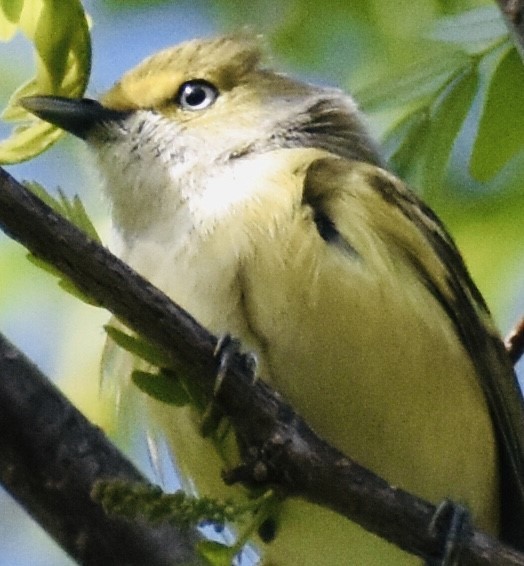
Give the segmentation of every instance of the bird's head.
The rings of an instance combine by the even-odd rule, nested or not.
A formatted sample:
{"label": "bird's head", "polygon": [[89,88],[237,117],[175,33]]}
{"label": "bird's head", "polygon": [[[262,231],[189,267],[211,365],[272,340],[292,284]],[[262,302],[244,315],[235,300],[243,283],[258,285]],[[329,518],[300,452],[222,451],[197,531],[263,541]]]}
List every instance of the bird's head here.
{"label": "bird's head", "polygon": [[146,185],[154,185],[160,207],[163,200],[160,187],[174,187],[180,181],[187,185],[188,179],[193,179],[192,185],[198,185],[200,177],[240,159],[282,148],[311,147],[325,150],[344,157],[375,163],[379,162],[378,154],[363,128],[353,99],[338,90],[312,86],[268,69],[262,63],[262,52],[260,38],[243,35],[191,41],[156,53],[125,74],[98,102],[90,99],[68,99],[44,96],[29,97],[21,101],[23,106],[38,116],[84,139],[94,149],[101,169],[109,184],[123,185],[120,197],[118,186],[108,189],[116,211],[130,199],[130,186],[135,189],[134,199],[150,198],[151,190],[143,190]]}

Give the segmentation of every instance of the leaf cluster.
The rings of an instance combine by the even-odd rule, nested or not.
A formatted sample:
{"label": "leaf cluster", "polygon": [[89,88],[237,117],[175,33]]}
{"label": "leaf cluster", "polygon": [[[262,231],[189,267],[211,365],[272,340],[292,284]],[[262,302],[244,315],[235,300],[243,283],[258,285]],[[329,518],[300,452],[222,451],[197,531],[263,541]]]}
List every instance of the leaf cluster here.
{"label": "leaf cluster", "polygon": [[15,123],[14,131],[9,138],[0,142],[0,164],[16,163],[29,159],[42,152],[62,136],[63,131],[47,123],[37,119],[18,104],[18,100],[23,97],[40,94],[49,94],[73,97],[81,97],[85,91],[90,74],[91,64],[91,44],[87,18],[79,0],[63,0],[59,2],[52,0],[0,0],[0,41],[11,41],[17,31],[21,31],[34,47],[36,70],[35,77],[21,85],[12,95],[1,116],[3,120]]}
{"label": "leaf cluster", "polygon": [[278,500],[274,493],[270,490],[259,497],[240,504],[232,499],[222,500],[203,496],[195,497],[180,490],[170,494],[164,493],[160,487],[141,483],[132,483],[126,480],[98,480],[91,493],[93,500],[99,502],[108,515],[123,517],[134,520],[142,518],[153,524],[168,523],[182,529],[196,527],[213,526],[217,532],[221,532],[229,522],[237,524],[247,522],[247,526],[232,546],[209,540],[202,540],[197,545],[197,551],[212,566],[230,566],[234,558],[241,550],[247,540],[265,519]]}
{"label": "leaf cluster", "polygon": [[499,13],[494,7],[475,9],[456,16],[443,18],[437,22],[427,39],[432,55],[420,57],[401,73],[378,81],[356,95],[365,110],[374,113],[395,109],[396,122],[385,135],[384,146],[391,163],[401,176],[413,179],[430,192],[440,185],[457,139],[468,120],[476,121],[476,132],[468,165],[470,175],[479,181],[489,181],[522,150],[522,131],[524,127],[524,70],[516,50],[510,42]]}

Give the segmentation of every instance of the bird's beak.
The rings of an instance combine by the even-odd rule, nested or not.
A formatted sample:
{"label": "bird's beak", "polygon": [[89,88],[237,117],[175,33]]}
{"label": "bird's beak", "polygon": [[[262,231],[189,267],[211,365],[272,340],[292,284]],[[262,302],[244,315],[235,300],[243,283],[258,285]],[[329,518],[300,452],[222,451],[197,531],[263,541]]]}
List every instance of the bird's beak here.
{"label": "bird's beak", "polygon": [[38,117],[69,132],[82,139],[86,139],[88,132],[97,124],[123,119],[129,114],[125,112],[112,110],[105,107],[97,101],[90,99],[73,99],[55,96],[32,96],[20,99],[21,106]]}

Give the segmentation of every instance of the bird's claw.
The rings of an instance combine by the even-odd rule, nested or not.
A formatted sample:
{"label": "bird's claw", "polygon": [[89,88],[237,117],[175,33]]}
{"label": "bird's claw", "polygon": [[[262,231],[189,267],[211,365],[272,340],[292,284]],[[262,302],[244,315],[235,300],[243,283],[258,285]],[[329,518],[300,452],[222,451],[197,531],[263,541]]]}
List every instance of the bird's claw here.
{"label": "bird's claw", "polygon": [[470,515],[467,509],[461,505],[457,504],[450,500],[444,500],[438,505],[429,527],[432,532],[437,535],[442,537],[443,541],[443,549],[441,557],[439,559],[427,562],[428,566],[454,566],[459,565],[462,551],[471,533]]}
{"label": "bird's claw", "polygon": [[223,334],[218,340],[214,352],[214,357],[219,359],[219,364],[214,386],[213,391],[214,396],[217,396],[228,370],[232,357],[237,353],[239,353],[241,344],[239,340],[233,337],[229,334]]}
{"label": "bird's claw", "polygon": [[[229,334],[224,334],[218,340],[213,355],[219,360],[218,367],[213,389],[213,397],[205,409],[202,421],[202,435],[207,436],[216,428],[222,416],[222,412],[215,401],[229,368],[231,361],[236,354],[240,353],[241,343],[238,339],[234,338]],[[245,354],[243,358],[249,372],[254,376],[256,375],[256,357],[252,354]]]}
{"label": "bird's claw", "polygon": [[[227,373],[232,358],[241,351],[241,343],[239,339],[234,338],[229,334],[223,334],[218,340],[214,352],[214,357],[219,359],[219,364],[213,392],[216,397]],[[257,360],[255,354],[251,353],[247,353],[243,355],[243,360],[246,365],[249,372],[253,377],[253,382],[256,381]]]}

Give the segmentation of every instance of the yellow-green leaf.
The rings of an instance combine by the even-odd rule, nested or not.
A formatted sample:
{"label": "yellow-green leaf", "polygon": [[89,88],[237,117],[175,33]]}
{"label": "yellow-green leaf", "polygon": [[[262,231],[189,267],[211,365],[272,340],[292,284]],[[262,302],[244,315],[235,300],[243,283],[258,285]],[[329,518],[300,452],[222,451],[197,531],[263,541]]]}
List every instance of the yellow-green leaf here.
{"label": "yellow-green leaf", "polygon": [[425,164],[423,174],[423,185],[426,191],[436,190],[443,178],[451,153],[454,143],[468,113],[471,107],[473,99],[477,91],[478,83],[478,72],[475,64],[456,78],[444,92],[441,97],[431,118],[431,127],[426,148]]}
{"label": "yellow-green leaf", "polygon": [[89,77],[91,64],[91,53],[90,38],[87,19],[79,0],[2,0],[0,7],[0,38],[10,39],[16,30],[20,30],[34,46],[36,69],[35,77],[21,85],[10,99],[2,115],[4,119],[16,122],[13,132],[9,138],[0,142],[0,164],[14,163],[26,160],[42,152],[59,138],[63,132],[55,127],[43,122],[18,106],[19,97],[40,94],[52,94],[70,97],[81,97],[85,91]]}
{"label": "yellow-green leaf", "polygon": [[8,41],[13,37],[17,30],[17,25],[23,5],[23,0],[0,0],[0,41]]}
{"label": "yellow-green leaf", "polygon": [[9,23],[16,24],[18,23],[23,6],[25,0],[0,0],[0,17],[5,18]]}
{"label": "yellow-green leaf", "polygon": [[34,182],[25,182],[24,184],[28,189],[56,212],[67,219],[88,236],[99,244],[101,240],[78,195],[75,195],[71,201],[60,188],[58,191],[58,197],[52,196],[40,183]]}
{"label": "yellow-green leaf", "polygon": [[4,140],[0,141],[0,164],[7,164],[20,162],[31,158],[43,151],[62,136],[62,131],[44,122],[35,120],[31,125],[23,127],[17,127],[9,138]]}
{"label": "yellow-green leaf", "polygon": [[514,47],[504,52],[491,78],[470,163],[470,173],[480,181],[488,181],[500,171],[518,151],[524,151],[524,67]]}

